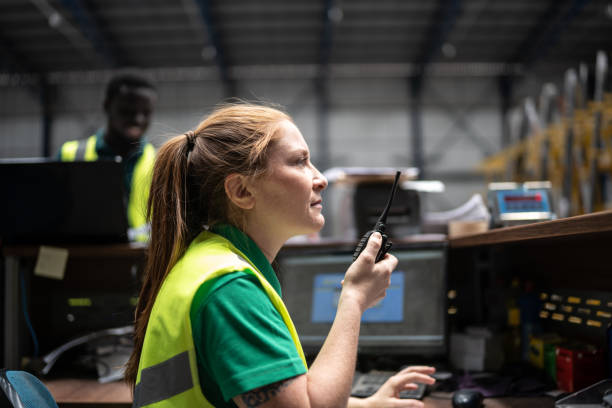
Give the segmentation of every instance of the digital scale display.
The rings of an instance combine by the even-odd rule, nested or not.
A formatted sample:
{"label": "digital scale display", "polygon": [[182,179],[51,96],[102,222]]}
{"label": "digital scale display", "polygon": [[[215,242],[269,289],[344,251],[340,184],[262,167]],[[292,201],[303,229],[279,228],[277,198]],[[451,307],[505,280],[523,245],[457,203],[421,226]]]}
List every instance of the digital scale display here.
{"label": "digital scale display", "polygon": [[547,190],[528,190],[519,189],[515,190],[501,190],[496,192],[499,209],[500,213],[535,212],[550,212],[551,208],[549,200],[549,196]]}

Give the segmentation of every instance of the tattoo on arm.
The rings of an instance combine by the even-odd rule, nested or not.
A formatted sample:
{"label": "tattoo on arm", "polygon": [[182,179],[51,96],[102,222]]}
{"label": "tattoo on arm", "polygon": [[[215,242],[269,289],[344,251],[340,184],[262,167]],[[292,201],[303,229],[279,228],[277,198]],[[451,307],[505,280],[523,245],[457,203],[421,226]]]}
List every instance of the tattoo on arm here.
{"label": "tattoo on arm", "polygon": [[249,391],[241,395],[242,402],[249,408],[254,408],[259,406],[265,403],[280,393],[281,390],[286,387],[295,380],[295,377],[287,379],[271,384]]}

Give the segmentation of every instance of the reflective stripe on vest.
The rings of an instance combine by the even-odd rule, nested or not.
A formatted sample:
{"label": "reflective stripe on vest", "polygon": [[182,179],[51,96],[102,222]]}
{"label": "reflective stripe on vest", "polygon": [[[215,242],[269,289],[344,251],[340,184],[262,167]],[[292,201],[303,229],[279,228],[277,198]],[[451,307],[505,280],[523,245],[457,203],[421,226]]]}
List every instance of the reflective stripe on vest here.
{"label": "reflective stripe on vest", "polygon": [[95,149],[96,141],[96,135],[93,135],[84,140],[78,140],[66,142],[62,146],[60,155],[62,161],[94,161],[98,159],[98,156]]}
{"label": "reflective stripe on vest", "polygon": [[[147,327],[134,392],[134,408],[149,406],[157,408],[184,407],[213,407],[205,397],[200,386],[197,362],[190,317],[190,310],[193,298],[202,285],[226,274],[241,271],[255,276],[286,324],[305,367],[307,367],[303,351],[295,328],[279,295],[256,267],[229,241],[218,235],[205,231],[198,236],[167,276],[156,298]],[[170,384],[169,379],[178,379]]]}
{"label": "reflective stripe on vest", "polygon": [[183,352],[159,364],[143,369],[141,373],[141,380],[134,390],[134,396],[133,407],[140,407],[171,398],[176,395],[189,390],[193,387],[193,379],[190,374],[189,359],[188,352]]}

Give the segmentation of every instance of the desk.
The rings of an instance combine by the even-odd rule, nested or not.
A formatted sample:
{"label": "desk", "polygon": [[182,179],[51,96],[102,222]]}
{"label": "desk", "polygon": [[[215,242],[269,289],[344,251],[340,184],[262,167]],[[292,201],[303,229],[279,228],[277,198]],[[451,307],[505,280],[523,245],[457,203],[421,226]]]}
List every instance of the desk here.
{"label": "desk", "polygon": [[[32,266],[38,255],[40,245],[17,245],[4,247],[2,251],[5,258],[4,286],[4,367],[10,369],[20,369],[20,361],[24,351],[22,338],[23,332],[22,313],[20,304],[19,274],[23,272],[27,276],[32,273]],[[64,282],[69,281],[75,282],[76,286],[84,284],[95,287],[102,287],[112,284],[109,273],[95,273],[104,267],[106,271],[121,270],[116,266],[130,264],[134,265],[143,263],[145,252],[145,245],[137,243],[125,244],[87,245],[70,245],[61,247],[67,249],[69,253]],[[88,273],[82,273],[85,267]],[[28,268],[24,261],[28,261]]]}
{"label": "desk", "polygon": [[123,382],[114,382],[105,384],[101,384],[92,379],[55,379],[53,380],[43,381],[60,407],[66,407],[75,408],[84,407],[91,408],[106,407],[127,408],[131,407],[132,401],[132,396],[129,387]]}
{"label": "desk", "polygon": [[[59,379],[46,381],[45,384],[49,389],[61,408],[130,408],[132,399],[130,390],[124,382],[117,382],[105,384],[100,384],[94,380]],[[485,408],[550,408],[554,407],[554,399],[546,397],[539,397],[535,398],[505,398],[485,399]],[[426,408],[451,408],[450,393],[435,393],[424,399]]]}
{"label": "desk", "polygon": [[[529,225],[499,229],[480,234],[450,240],[451,258],[451,274],[458,283],[473,276],[478,272],[473,263],[482,264],[482,258],[473,254],[481,250],[487,249],[500,258],[501,262],[490,261],[491,269],[502,267],[504,271],[518,271],[530,279],[534,279],[543,287],[612,291],[612,276],[609,265],[610,242],[612,242],[612,210],[598,213]],[[79,406],[90,407],[130,407],[130,390],[121,383],[101,385],[92,380],[54,380],[47,383],[61,406],[75,408]],[[17,347],[12,335],[6,335],[17,326],[18,286],[19,258],[36,256],[37,247],[21,248],[5,248],[7,266],[6,271],[6,321],[5,336]],[[144,249],[127,246],[81,247],[71,249],[71,256],[86,258],[113,254],[120,257],[139,259],[144,255]],[[511,398],[485,399],[485,407],[490,408],[554,407],[554,400],[544,398]],[[427,408],[450,408],[449,394],[443,399],[431,395],[424,399]],[[473,291],[465,290],[466,306],[458,309],[470,311],[470,304],[483,309],[484,298],[472,296]],[[482,315],[475,312],[466,315],[465,322],[483,321]],[[4,354],[12,359],[7,361],[18,362],[16,355]]]}

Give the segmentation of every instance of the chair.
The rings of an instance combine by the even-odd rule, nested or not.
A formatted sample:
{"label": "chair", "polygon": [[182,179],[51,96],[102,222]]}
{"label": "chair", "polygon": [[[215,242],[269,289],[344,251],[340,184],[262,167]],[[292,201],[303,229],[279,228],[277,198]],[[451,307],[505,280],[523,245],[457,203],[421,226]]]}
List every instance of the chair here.
{"label": "chair", "polygon": [[0,369],[0,404],[0,408],[59,408],[54,399],[44,384],[36,377],[24,371],[14,370]]}

